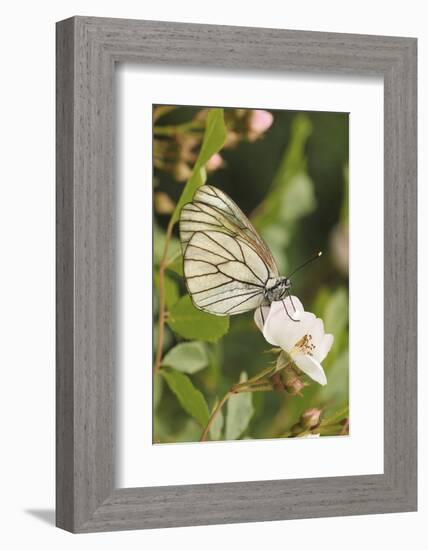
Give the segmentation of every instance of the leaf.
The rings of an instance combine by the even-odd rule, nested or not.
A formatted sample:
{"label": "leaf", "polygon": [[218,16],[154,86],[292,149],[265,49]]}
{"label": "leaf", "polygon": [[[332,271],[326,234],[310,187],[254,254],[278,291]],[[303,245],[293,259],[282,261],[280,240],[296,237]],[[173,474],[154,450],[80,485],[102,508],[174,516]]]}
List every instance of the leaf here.
{"label": "leaf", "polygon": [[188,418],[183,428],[174,434],[174,442],[199,442],[201,435],[201,430],[198,423],[192,418]]}
{"label": "leaf", "polygon": [[313,185],[312,181],[307,174],[300,172],[290,179],[285,193],[282,194],[280,205],[280,218],[292,222],[297,220],[313,211],[316,207],[316,203]]}
{"label": "leaf", "polygon": [[179,275],[179,276],[183,276],[183,259],[181,253],[175,258],[170,260],[168,264],[166,265],[166,269]]}
{"label": "leaf", "polygon": [[[249,393],[242,393],[231,396],[228,402],[225,433],[225,440],[236,440],[241,436],[247,427],[254,412],[254,409],[252,403],[252,394],[248,392]],[[240,378],[240,383],[245,382],[248,378],[246,373],[242,371]]]}
{"label": "leaf", "polygon": [[210,393],[214,392],[216,388],[218,388],[219,384],[222,379],[223,348],[222,342],[220,341],[216,343],[204,343],[208,358],[208,369],[204,373],[204,381],[205,387]]}
{"label": "leaf", "polygon": [[348,224],[349,220],[349,169],[347,164],[343,169],[344,187],[344,193],[343,200],[340,213],[340,220],[342,224]]}
{"label": "leaf", "polygon": [[163,360],[162,365],[170,367],[185,373],[192,374],[208,366],[208,356],[204,345],[200,342],[185,342],[177,345],[167,353]]}
{"label": "leaf", "polygon": [[340,405],[344,399],[347,404],[349,393],[349,355],[348,350],[345,350],[337,357],[329,367],[327,375],[328,379],[328,384],[318,389],[320,397],[324,402],[333,401]]}
{"label": "leaf", "polygon": [[319,432],[321,436],[332,436],[347,435],[346,427],[342,424],[333,424],[323,427],[322,425],[319,429]]}
{"label": "leaf", "polygon": [[[179,293],[179,288],[177,282],[171,278],[164,274],[164,282],[165,302],[168,309],[172,308],[173,306],[178,300],[180,296]],[[156,289],[159,289],[159,273],[156,273],[154,277],[154,281]]]}
{"label": "leaf", "polygon": [[160,402],[162,396],[163,390],[163,381],[161,377],[160,377],[158,373],[156,373],[154,377],[153,384],[153,410],[156,410]]}
{"label": "leaf", "polygon": [[344,406],[341,410],[334,413],[321,421],[321,426],[326,426],[339,423],[341,421],[349,417],[349,407],[348,405]]}
{"label": "leaf", "polygon": [[346,328],[348,321],[348,294],[345,288],[338,288],[332,295],[326,304],[324,312],[324,320],[326,331],[332,333],[336,337]]}
{"label": "leaf", "polygon": [[[154,248],[153,261],[155,265],[159,265],[161,261],[163,255],[165,243],[166,235],[164,231],[158,226],[155,223],[153,226],[153,244]],[[177,257],[181,257],[181,245],[179,240],[175,237],[171,237],[168,244],[168,250],[166,258],[167,262],[175,260]]]}
{"label": "leaf", "polygon": [[203,142],[197,159],[191,175],[182,193],[172,216],[173,223],[178,221],[182,207],[187,203],[191,201],[197,188],[204,184],[206,180],[206,171],[204,166],[212,156],[222,148],[225,142],[227,134],[224,119],[223,109],[215,108],[210,110],[207,116]]}
{"label": "leaf", "polygon": [[198,310],[192,303],[190,297],[186,295],[180,298],[170,311],[167,323],[172,330],[183,337],[189,340],[201,340],[210,342],[214,342],[226,334],[229,328],[229,317],[223,317],[217,316]]}
{"label": "leaf", "polygon": [[[212,423],[210,430],[210,434],[211,440],[220,440],[224,422],[224,419],[222,411],[220,411]],[[218,404],[218,400],[217,399],[211,412],[211,415],[213,411],[214,411]]]}
{"label": "leaf", "polygon": [[252,218],[255,227],[261,230],[268,226],[275,225],[281,222],[283,230],[284,224],[288,224],[309,213],[315,208],[315,199],[313,184],[306,171],[306,164],[305,145],[312,131],[312,126],[308,117],[303,114],[298,114],[293,121],[290,142],[274,178],[271,188],[265,199]]}
{"label": "leaf", "polygon": [[168,114],[177,109],[177,106],[159,105],[161,106],[156,106],[153,110],[153,122],[155,122],[162,117]]}
{"label": "leaf", "polygon": [[160,372],[171,390],[176,396],[180,404],[187,413],[191,416],[203,427],[205,427],[209,419],[209,410],[206,402],[201,392],[195,388],[188,376],[178,371],[161,369]]}
{"label": "leaf", "polygon": [[318,317],[324,318],[324,311],[327,303],[330,297],[330,291],[325,287],[321,287],[319,290],[311,307],[311,311]]}

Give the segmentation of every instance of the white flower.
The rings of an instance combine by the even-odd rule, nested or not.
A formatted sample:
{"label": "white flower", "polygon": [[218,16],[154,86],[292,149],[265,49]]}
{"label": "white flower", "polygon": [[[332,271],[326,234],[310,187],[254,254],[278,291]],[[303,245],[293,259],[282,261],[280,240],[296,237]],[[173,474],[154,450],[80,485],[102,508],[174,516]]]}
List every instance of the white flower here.
{"label": "white flower", "polygon": [[268,342],[273,345],[280,348],[286,352],[301,371],[320,384],[324,386],[327,382],[326,376],[321,364],[333,345],[333,335],[324,333],[324,322],[312,313],[305,311],[298,297],[293,296],[257,309],[254,316],[254,320]]}

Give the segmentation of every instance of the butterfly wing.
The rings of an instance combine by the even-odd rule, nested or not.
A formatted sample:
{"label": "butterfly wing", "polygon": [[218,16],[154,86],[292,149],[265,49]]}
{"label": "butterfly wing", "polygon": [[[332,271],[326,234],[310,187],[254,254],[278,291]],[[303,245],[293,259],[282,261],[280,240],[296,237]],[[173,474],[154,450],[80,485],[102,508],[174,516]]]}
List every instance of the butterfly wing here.
{"label": "butterfly wing", "polygon": [[180,236],[183,250],[195,232],[203,230],[215,230],[224,232],[234,237],[238,237],[247,242],[266,264],[273,276],[280,276],[274,259],[268,247],[246,216],[231,198],[219,189],[209,185],[203,185],[196,192],[192,202],[185,205],[181,211],[180,222]]}
{"label": "butterfly wing", "polygon": [[189,293],[195,306],[205,311],[218,315],[232,315],[255,309],[264,302],[263,292],[268,280],[278,276],[278,270],[269,249],[246,217],[233,201],[221,191],[211,186],[204,186],[195,193],[193,202],[183,206],[180,219],[180,236],[183,248],[185,279]]}

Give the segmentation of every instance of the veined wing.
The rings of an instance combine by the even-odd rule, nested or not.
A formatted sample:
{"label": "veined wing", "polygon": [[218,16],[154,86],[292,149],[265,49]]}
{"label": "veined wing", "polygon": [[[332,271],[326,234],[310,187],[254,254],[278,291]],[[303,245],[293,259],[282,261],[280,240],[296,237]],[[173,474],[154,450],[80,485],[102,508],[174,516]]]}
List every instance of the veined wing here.
{"label": "veined wing", "polygon": [[232,315],[255,309],[264,302],[263,292],[271,273],[264,261],[254,250],[247,241],[238,236],[233,236],[219,229],[194,231],[184,251],[184,273],[187,287],[192,300],[195,306],[200,309],[218,315]]}
{"label": "veined wing", "polygon": [[224,233],[247,244],[263,262],[268,270],[271,277],[279,277],[277,266],[269,249],[245,215],[229,196],[215,187],[208,185],[204,185],[197,190],[191,203],[186,204],[181,211],[180,220],[180,236],[183,249],[183,253],[195,233],[203,231],[215,231]]}

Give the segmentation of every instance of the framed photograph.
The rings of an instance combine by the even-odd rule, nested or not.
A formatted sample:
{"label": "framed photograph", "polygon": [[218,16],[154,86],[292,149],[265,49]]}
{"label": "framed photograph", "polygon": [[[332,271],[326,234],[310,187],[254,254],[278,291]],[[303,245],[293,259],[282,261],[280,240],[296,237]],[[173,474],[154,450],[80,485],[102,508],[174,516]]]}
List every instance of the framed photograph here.
{"label": "framed photograph", "polygon": [[410,511],[417,507],[416,306],[416,39],[129,20],[75,17],[57,23],[57,526],[73,532],[86,532]]}

